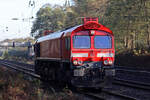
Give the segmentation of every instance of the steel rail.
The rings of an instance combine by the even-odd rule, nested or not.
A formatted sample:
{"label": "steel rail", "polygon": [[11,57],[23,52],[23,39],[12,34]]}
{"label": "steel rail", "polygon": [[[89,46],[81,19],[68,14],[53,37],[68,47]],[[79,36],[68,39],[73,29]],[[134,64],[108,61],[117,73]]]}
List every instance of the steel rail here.
{"label": "steel rail", "polygon": [[135,70],[123,69],[116,69],[116,71],[123,71],[136,73],[145,73],[150,74],[150,72],[148,71],[143,71]]}
{"label": "steel rail", "polygon": [[145,83],[141,82],[134,81],[130,80],[126,80],[118,78],[114,78],[114,81],[111,83],[115,84],[122,85],[135,88],[147,90],[150,90],[150,84]]}
{"label": "steel rail", "polygon": [[29,68],[25,68],[22,66],[17,65],[17,64],[5,62],[1,62],[9,65],[12,65],[25,70],[32,72],[34,72],[34,69]]}
{"label": "steel rail", "polygon": [[10,65],[10,63],[2,62],[1,63],[1,64],[10,68],[24,73],[36,78],[40,79],[40,76],[34,73],[34,71],[26,68],[24,68],[18,65],[17,66],[13,66],[15,65],[11,63]]}
{"label": "steel rail", "polygon": [[103,92],[107,94],[112,95],[122,98],[123,98],[127,100],[136,100],[138,99],[131,96],[126,95],[112,91],[106,90],[107,89],[102,89],[102,93]]}
{"label": "steel rail", "polygon": [[0,62],[3,61],[3,62],[12,63],[18,65],[27,66],[31,68],[32,69],[34,69],[34,65],[33,64],[29,64],[21,62],[14,61],[10,60],[0,60]]}
{"label": "steel rail", "polygon": [[[123,66],[125,67],[121,66],[116,66],[115,69],[118,70],[131,72],[135,72],[146,73],[150,74],[150,71],[146,71],[146,69],[142,69],[141,67],[141,69],[139,68],[127,67]],[[150,70],[149,68],[148,70]]]}
{"label": "steel rail", "polygon": [[7,65],[16,66],[16,67],[30,72],[34,72],[34,69],[26,68],[25,68],[22,66],[17,65],[12,63],[2,62],[3,63]]}
{"label": "steel rail", "polygon": [[82,94],[95,99],[102,100],[107,100],[103,97],[99,95],[101,94],[90,93],[80,93]]}

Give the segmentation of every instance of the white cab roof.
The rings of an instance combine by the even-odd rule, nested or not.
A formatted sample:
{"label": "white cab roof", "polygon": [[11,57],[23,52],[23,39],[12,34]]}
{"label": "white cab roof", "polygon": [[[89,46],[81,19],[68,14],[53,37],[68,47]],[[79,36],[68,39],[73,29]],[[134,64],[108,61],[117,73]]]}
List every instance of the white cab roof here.
{"label": "white cab roof", "polygon": [[53,39],[60,38],[64,32],[64,35],[69,32],[71,32],[80,26],[82,25],[78,25],[78,26],[73,27],[69,29],[62,31],[58,31],[45,36],[43,36],[37,39],[37,43],[48,40]]}

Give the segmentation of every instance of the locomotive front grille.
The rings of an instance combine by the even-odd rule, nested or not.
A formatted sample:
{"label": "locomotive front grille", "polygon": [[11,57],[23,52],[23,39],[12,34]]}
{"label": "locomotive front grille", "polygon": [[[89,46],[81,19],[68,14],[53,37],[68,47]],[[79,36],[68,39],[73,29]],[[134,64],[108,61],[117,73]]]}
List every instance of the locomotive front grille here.
{"label": "locomotive front grille", "polygon": [[82,72],[82,76],[74,76],[72,80],[72,83],[78,86],[82,85],[85,86],[83,85],[90,86],[95,86],[95,85],[100,83],[103,82],[104,74],[103,70],[99,68],[92,68],[88,69],[84,69],[84,75]]}

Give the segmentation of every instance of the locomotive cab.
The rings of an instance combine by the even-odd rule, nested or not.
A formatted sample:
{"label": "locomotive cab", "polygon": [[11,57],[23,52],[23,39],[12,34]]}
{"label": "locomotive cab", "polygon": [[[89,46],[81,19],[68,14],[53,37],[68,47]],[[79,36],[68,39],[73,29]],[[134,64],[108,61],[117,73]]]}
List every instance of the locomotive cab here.
{"label": "locomotive cab", "polygon": [[[113,76],[115,75],[114,64],[114,39],[113,34],[110,33],[102,30],[96,29],[93,27],[85,30],[77,31],[79,32],[74,32],[71,36],[71,57],[73,73],[73,77],[72,83],[78,85],[78,86],[83,84],[87,86],[94,87],[96,86],[103,81],[104,81],[105,76]],[[93,24],[98,24],[94,22]]]}
{"label": "locomotive cab", "polygon": [[113,65],[114,61],[114,49],[113,44],[114,42],[112,38],[114,37],[112,36],[108,33],[103,31],[93,30],[91,30],[95,32],[95,35],[89,36],[91,35],[89,35],[91,31],[80,31],[80,32],[73,35],[72,38],[72,44],[71,48],[72,48],[71,52],[72,52],[71,54],[73,65],[77,66],[79,65],[83,65],[85,61],[86,62],[97,62],[102,61],[101,64],[102,65],[107,67],[108,69],[108,67]]}

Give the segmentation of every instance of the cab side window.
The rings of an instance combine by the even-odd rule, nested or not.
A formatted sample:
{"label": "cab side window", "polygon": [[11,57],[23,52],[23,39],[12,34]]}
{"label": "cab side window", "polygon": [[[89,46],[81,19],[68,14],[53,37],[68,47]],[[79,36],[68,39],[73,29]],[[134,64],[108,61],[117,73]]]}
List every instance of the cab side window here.
{"label": "cab side window", "polygon": [[67,50],[70,50],[70,38],[68,37],[66,38],[65,39],[65,46]]}

